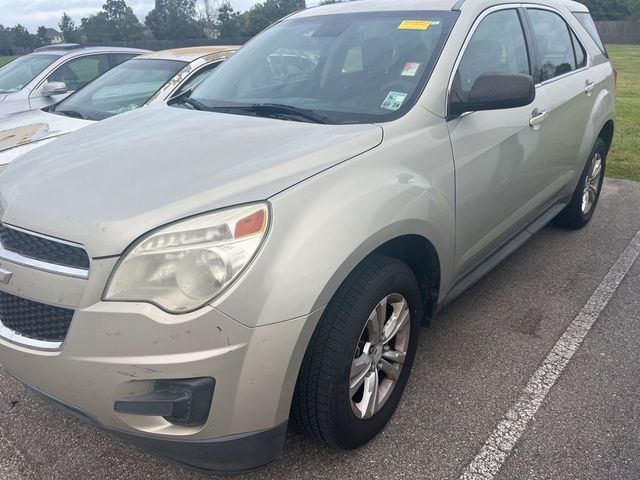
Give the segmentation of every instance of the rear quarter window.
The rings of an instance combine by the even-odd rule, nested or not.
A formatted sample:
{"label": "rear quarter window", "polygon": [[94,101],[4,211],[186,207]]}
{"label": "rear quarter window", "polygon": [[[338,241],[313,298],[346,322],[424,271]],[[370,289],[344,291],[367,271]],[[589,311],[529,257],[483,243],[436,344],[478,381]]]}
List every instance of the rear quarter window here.
{"label": "rear quarter window", "polygon": [[598,46],[603,53],[608,57],[608,53],[604,44],[599,34],[595,23],[592,17],[589,13],[583,12],[575,12],[574,15]]}

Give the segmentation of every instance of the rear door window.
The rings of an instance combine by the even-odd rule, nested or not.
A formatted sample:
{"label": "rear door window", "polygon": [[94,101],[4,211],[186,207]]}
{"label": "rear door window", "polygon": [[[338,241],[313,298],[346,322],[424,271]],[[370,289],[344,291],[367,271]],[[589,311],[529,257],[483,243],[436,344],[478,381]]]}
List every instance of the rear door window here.
{"label": "rear door window", "polygon": [[582,68],[586,66],[587,62],[586,53],[584,48],[575,34],[575,33],[571,32],[571,35],[573,43],[576,58],[576,62],[577,68]]}
{"label": "rear door window", "polygon": [[570,29],[562,17],[555,13],[547,10],[529,9],[529,16],[535,40],[537,45],[543,82],[547,80],[569,73],[577,68],[573,42]]}

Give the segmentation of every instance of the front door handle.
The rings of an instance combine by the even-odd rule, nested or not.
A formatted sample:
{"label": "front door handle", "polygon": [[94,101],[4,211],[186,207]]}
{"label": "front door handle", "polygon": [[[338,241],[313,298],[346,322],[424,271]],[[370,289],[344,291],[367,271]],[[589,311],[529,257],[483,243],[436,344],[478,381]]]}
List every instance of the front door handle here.
{"label": "front door handle", "polygon": [[584,89],[585,93],[590,97],[595,87],[595,83],[588,80],[585,83],[585,87]]}
{"label": "front door handle", "polygon": [[535,109],[532,113],[530,121],[530,126],[536,129],[540,128],[540,124],[542,124],[549,116],[548,112],[546,111],[542,111],[538,109]]}

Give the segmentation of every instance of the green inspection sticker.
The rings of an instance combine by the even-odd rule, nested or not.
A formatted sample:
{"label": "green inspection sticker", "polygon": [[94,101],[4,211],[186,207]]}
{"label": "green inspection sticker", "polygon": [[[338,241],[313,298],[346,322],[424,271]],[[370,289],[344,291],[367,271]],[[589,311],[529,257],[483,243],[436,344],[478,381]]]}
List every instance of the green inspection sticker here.
{"label": "green inspection sticker", "polygon": [[407,93],[400,92],[390,91],[381,106],[381,108],[394,111],[399,109],[402,105],[407,96]]}

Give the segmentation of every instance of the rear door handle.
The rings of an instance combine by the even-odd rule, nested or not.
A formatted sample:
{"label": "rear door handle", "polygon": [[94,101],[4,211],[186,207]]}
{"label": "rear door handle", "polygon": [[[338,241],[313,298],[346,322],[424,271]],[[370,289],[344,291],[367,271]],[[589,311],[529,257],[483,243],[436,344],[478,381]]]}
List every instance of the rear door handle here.
{"label": "rear door handle", "polygon": [[595,87],[595,83],[588,80],[585,83],[585,87],[584,89],[585,93],[589,96],[591,95]]}
{"label": "rear door handle", "polygon": [[543,123],[549,116],[548,112],[546,111],[542,111],[538,109],[535,109],[532,113],[530,121],[530,126],[534,128],[534,129],[538,129],[541,123]]}

